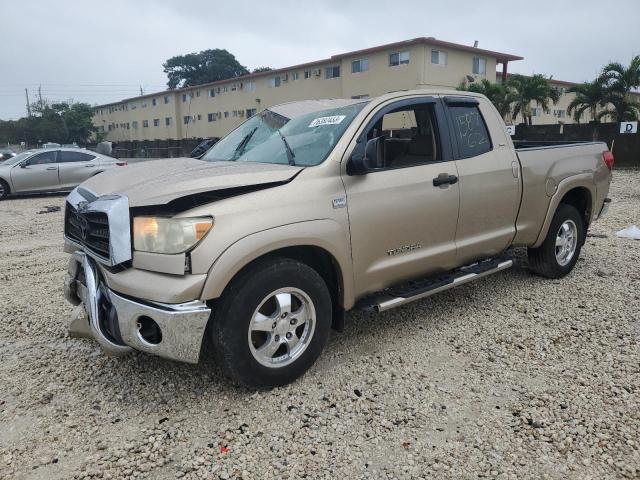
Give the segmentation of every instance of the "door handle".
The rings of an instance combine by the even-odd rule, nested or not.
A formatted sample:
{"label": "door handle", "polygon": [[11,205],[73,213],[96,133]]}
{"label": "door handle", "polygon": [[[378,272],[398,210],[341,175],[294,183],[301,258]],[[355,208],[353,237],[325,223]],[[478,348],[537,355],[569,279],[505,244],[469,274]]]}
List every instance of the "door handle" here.
{"label": "door handle", "polygon": [[87,168],[96,166],[93,164],[88,164],[84,166]]}
{"label": "door handle", "polygon": [[46,170],[57,170],[57,167],[47,167]]}
{"label": "door handle", "polygon": [[452,185],[458,182],[458,177],[455,175],[450,175],[446,173],[442,173],[433,179],[433,185],[437,187],[440,186],[450,184]]}

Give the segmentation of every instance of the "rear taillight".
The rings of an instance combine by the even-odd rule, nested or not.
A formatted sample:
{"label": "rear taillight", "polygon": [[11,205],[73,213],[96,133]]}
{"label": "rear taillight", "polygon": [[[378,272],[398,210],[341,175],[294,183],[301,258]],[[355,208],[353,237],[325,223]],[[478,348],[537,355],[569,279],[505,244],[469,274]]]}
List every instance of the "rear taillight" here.
{"label": "rear taillight", "polygon": [[608,169],[611,170],[614,164],[615,158],[614,160],[614,156],[611,151],[607,151],[603,152],[603,160]]}
{"label": "rear taillight", "polygon": [[128,164],[128,162],[116,162],[116,165],[119,166],[127,166]]}

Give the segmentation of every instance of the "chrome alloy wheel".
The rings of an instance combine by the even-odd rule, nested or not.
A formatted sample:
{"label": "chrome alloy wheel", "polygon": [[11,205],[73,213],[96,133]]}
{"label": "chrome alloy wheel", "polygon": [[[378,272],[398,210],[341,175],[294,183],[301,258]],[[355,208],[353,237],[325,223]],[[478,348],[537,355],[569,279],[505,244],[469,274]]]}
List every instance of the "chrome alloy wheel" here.
{"label": "chrome alloy wheel", "polygon": [[5,194],[5,187],[3,183],[4,182],[0,182],[0,198],[2,198]]}
{"label": "chrome alloy wheel", "polygon": [[573,220],[566,220],[560,227],[557,233],[555,245],[555,253],[557,262],[561,266],[566,266],[572,259],[576,252],[578,241],[578,230],[576,225]]}
{"label": "chrome alloy wheel", "polygon": [[265,297],[254,312],[249,326],[248,335],[249,346],[253,356],[260,364],[270,368],[278,368],[291,364],[302,355],[310,343],[315,330],[315,308],[309,296],[301,290],[293,287],[287,287],[274,291]]}

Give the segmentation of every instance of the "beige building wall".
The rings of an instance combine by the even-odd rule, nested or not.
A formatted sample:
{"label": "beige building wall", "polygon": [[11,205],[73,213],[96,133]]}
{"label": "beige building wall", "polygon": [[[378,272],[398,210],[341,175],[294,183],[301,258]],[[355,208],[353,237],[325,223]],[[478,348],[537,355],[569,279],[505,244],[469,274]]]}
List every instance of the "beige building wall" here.
{"label": "beige building wall", "polygon": [[[496,65],[499,59],[516,60],[521,58],[427,38],[421,38],[339,55],[325,60],[258,74],[254,74],[204,85],[156,93],[95,107],[94,124],[107,133],[106,139],[115,142],[129,140],[158,140],[207,137],[222,137],[253,114],[276,104],[305,99],[371,97],[394,91],[434,86],[455,88],[469,75],[496,81]],[[442,65],[432,63],[432,50],[444,53],[446,60]],[[483,60],[483,72],[473,73],[475,56]],[[353,72],[353,61],[359,62],[359,71]],[[336,73],[335,67],[339,67],[339,75],[334,78],[328,73]]]}

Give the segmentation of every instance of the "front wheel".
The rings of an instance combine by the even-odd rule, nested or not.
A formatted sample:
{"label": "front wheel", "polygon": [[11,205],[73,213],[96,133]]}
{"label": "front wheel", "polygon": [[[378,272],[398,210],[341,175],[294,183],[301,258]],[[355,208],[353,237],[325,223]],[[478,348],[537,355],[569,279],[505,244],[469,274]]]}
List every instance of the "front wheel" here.
{"label": "front wheel", "polygon": [[578,259],[585,236],[584,223],[577,209],[571,205],[561,203],[555,213],[544,241],[539,248],[529,248],[528,253],[530,268],[537,274],[550,278],[561,278],[571,272]]}
{"label": "front wheel", "polygon": [[332,304],[328,288],[320,275],[312,268],[295,260],[283,258],[273,258],[261,262],[251,267],[234,279],[224,293],[215,311],[211,331],[211,337],[214,353],[226,374],[243,385],[255,388],[267,388],[288,384],[305,373],[320,355],[327,340],[331,324]]}
{"label": "front wheel", "polygon": [[0,181],[0,200],[2,200],[6,198],[10,192],[9,186],[8,185],[5,181],[1,180]]}

